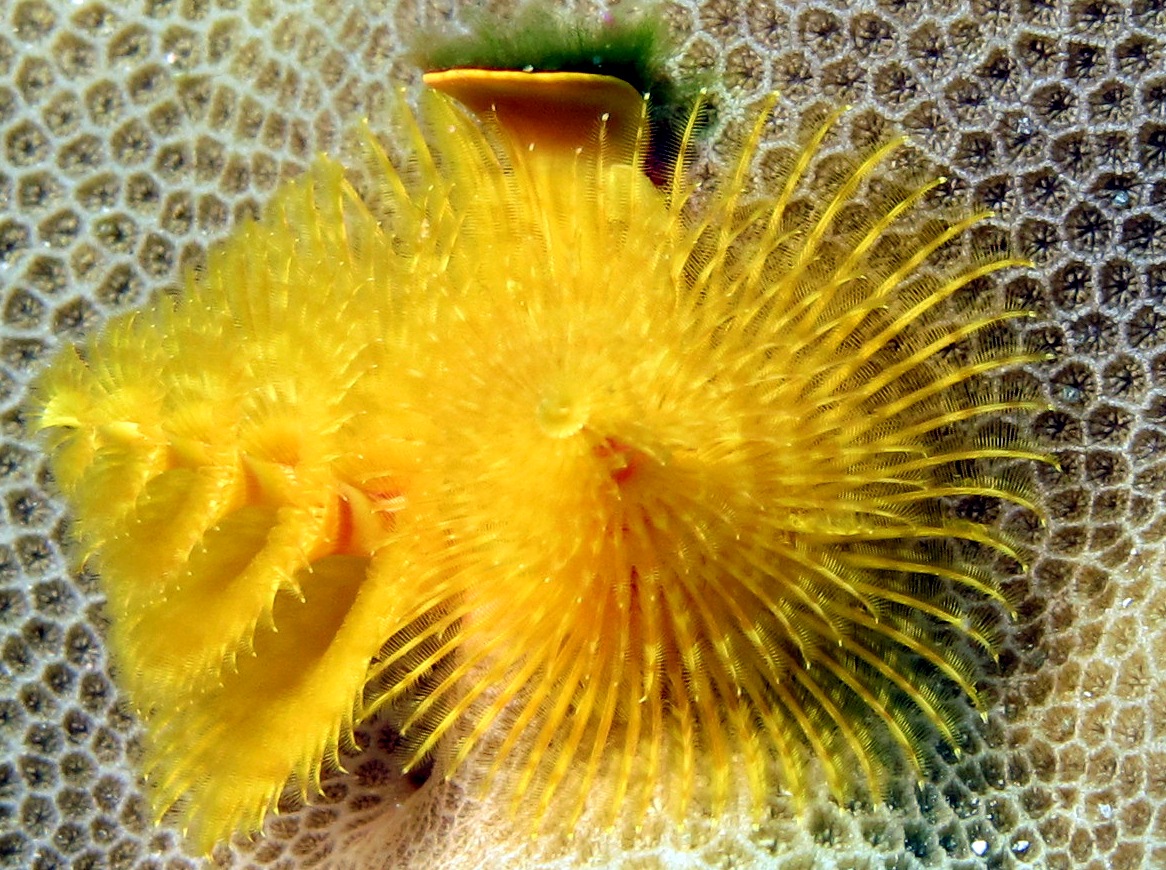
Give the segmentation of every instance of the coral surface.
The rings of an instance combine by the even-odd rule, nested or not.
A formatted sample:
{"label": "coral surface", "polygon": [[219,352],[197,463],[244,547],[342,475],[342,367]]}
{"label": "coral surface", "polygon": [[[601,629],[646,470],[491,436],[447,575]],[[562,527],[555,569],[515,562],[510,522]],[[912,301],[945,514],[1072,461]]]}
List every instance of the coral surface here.
{"label": "coral surface", "polygon": [[[1000,643],[1000,671],[987,688],[988,719],[961,756],[942,759],[921,785],[905,777],[882,804],[842,809],[824,795],[801,816],[779,798],[758,829],[745,808],[718,825],[694,819],[684,831],[648,821],[641,838],[619,839],[582,824],[574,840],[528,841],[496,808],[434,778],[396,776],[393,735],[372,729],[357,736],[366,751],[328,782],[319,804],[273,820],[267,838],[216,853],[224,866],[310,866],[380,852],[385,866],[591,866],[1152,867],[1166,862],[1166,683],[1154,663],[1166,659],[1166,582],[1161,553],[1166,527],[1166,76],[1166,10],[1160,0],[880,0],[868,4],[711,0],[664,6],[682,42],[680,66],[715,70],[726,133],[712,163],[730,159],[741,131],[770,90],[782,95],[758,163],[759,184],[769,187],[828,107],[854,105],[831,148],[863,150],[899,129],[912,137],[906,158],[949,177],[951,202],[997,212],[977,232],[980,249],[1007,244],[1038,267],[995,284],[1001,303],[1039,314],[1012,327],[1020,345],[1058,360],[1029,367],[1027,381],[1053,406],[1034,420],[1030,434],[1060,462],[1038,474],[1038,497],[1050,515],[1047,530],[989,500],[960,503],[966,518],[992,524],[1022,541],[1032,573],[1005,585],[1019,615]],[[460,18],[460,4],[184,1],[119,4],[7,0],[0,13],[0,241],[3,545],[0,551],[0,742],[0,862],[7,866],[194,867],[173,827],[154,828],[133,771],[141,755],[141,729],[110,680],[100,593],[94,577],[67,569],[62,511],[21,408],[26,386],[57,346],[172,285],[244,216],[257,215],[281,179],[301,173],[318,150],[350,160],[359,117],[383,118],[392,83],[416,77],[402,49],[417,27]]]}

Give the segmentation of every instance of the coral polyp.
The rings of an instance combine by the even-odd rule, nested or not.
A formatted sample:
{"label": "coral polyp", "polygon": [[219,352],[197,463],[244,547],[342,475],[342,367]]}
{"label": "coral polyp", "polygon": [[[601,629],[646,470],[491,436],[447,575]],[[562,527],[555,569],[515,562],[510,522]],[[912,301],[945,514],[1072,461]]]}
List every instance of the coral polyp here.
{"label": "coral polyp", "polygon": [[524,146],[431,93],[417,116],[403,112],[406,169],[370,145],[373,194],[363,201],[327,158],[281,191],[264,216],[218,249],[184,294],[123,317],[55,363],[40,384],[40,424],[51,432],[55,478],[74,506],[76,538],[105,578],[117,665],[151,735],[146,767],[160,812],[177,805],[202,848],[237,830],[255,830],[287,783],[310,790],[355,723],[378,712],[395,718],[415,765],[438,751],[444,775],[497,783],[534,828],[571,824],[599,794],[610,821],[640,819],[663,785],[681,815],[694,803],[717,809],[740,788],[760,807],[777,787],[799,795],[818,770],[838,795],[879,794],[890,771],[924,767],[936,741],[955,744],[995,646],[993,613],[1008,610],[992,570],[968,553],[1017,555],[990,527],[958,518],[947,505],[969,494],[1029,506],[1019,476],[995,469],[1036,458],[998,418],[1031,405],[991,376],[1029,357],[999,341],[1002,321],[1024,315],[968,302],[980,278],[1021,263],[1007,256],[960,257],[951,251],[981,215],[952,221],[918,216],[931,187],[871,183],[897,143],[818,175],[810,171],[829,122],[814,136],[767,201],[746,197],[750,164],[766,120],[758,118],[736,164],[713,193],[690,185],[679,165],[661,190],[641,171],[648,152],[646,110],[635,135],[608,141],[601,117],[586,148]]}

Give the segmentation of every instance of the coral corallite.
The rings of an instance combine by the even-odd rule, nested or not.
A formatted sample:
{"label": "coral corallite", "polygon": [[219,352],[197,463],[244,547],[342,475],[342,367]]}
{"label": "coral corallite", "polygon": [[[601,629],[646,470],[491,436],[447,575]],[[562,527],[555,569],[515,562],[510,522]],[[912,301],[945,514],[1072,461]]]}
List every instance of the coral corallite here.
{"label": "coral corallite", "polygon": [[146,772],[159,810],[181,812],[198,847],[257,826],[287,784],[310,791],[356,722],[376,712],[394,718],[416,763],[436,751],[442,772],[499,783],[531,825],[570,824],[593,798],[609,820],[637,820],[660,794],[680,813],[695,802],[715,810],[740,786],[760,808],[776,788],[798,794],[819,774],[838,795],[878,795],[890,772],[925,767],[935,744],[957,743],[1003,600],[992,574],[967,553],[1012,553],[1006,541],[945,507],[967,494],[1028,504],[1015,474],[985,471],[1034,458],[997,418],[1029,402],[992,386],[991,374],[1026,358],[996,340],[1009,313],[953,302],[1011,259],[951,255],[975,217],[951,222],[917,216],[927,191],[869,184],[895,143],[832,172],[810,172],[825,125],[765,202],[746,198],[746,178],[764,118],[715,195],[687,186],[682,170],[660,191],[639,170],[644,143],[605,143],[602,120],[588,149],[521,147],[432,93],[417,116],[403,111],[404,169],[370,146],[371,195],[362,200],[328,158],[281,191],[264,216],[217,249],[183,294],[114,320],[79,349],[65,351],[40,382],[40,424],[49,431],[56,480],[73,505],[79,549],[103,575],[120,678],[149,727]]}

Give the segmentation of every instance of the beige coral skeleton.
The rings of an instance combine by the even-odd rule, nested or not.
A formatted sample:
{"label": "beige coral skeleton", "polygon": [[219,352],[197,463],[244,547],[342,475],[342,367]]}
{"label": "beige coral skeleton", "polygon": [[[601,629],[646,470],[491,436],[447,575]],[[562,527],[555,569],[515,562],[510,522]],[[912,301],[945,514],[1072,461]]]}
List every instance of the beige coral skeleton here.
{"label": "beige coral skeleton", "polygon": [[[762,828],[693,822],[684,833],[647,826],[644,843],[620,843],[584,826],[573,841],[530,842],[509,829],[492,807],[432,782],[396,812],[385,806],[410,790],[369,755],[328,785],[331,802],[276,822],[266,842],[239,845],[226,864],[266,866],[282,855],[307,860],[347,841],[346,825],[370,816],[385,866],[540,865],[582,854],[595,865],[702,866],[728,858],[741,866],[784,866],[813,857],[830,867],[918,854],[942,865],[987,860],[1051,867],[1150,867],[1166,863],[1166,684],[1156,663],[1166,659],[1166,579],[1161,556],[1166,527],[1166,188],[1166,12],[1156,0],[854,3],[714,0],[665,6],[683,40],[682,64],[712,67],[722,80],[729,124],[773,89],[783,94],[766,168],[826,106],[854,103],[846,137],[863,146],[898,128],[910,134],[918,157],[953,177],[957,197],[998,210],[989,229],[1038,262],[1038,271],[1001,283],[999,292],[1040,315],[1021,327],[1028,348],[1057,350],[1059,362],[1030,369],[1056,408],[1036,420],[1041,444],[1061,457],[1062,470],[1040,477],[1049,529],[1009,528],[1029,540],[1033,565],[988,722],[973,750],[921,790],[904,782],[895,805],[847,812],[824,800],[799,823],[780,800]],[[413,75],[401,51],[410,34],[447,14],[418,1],[347,4],[160,0],[131,4],[6,0],[0,4],[0,343],[4,413],[0,471],[6,513],[1,552],[0,778],[11,813],[0,819],[0,856],[19,867],[38,856],[103,856],[114,866],[186,865],[176,831],[154,833],[130,772],[139,734],[111,688],[100,643],[101,618],[92,578],[69,576],[60,552],[59,507],[47,496],[38,456],[17,410],[23,387],[51,346],[166,285],[319,150],[342,151],[354,119],[377,111],[392,82]]]}

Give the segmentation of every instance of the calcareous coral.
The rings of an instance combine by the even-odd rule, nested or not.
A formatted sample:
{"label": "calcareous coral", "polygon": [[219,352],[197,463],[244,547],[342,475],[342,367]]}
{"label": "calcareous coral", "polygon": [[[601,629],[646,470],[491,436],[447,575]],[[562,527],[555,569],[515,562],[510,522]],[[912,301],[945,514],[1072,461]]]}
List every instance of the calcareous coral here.
{"label": "calcareous coral", "polygon": [[[702,835],[700,819],[656,842],[622,841],[623,859],[647,864],[684,853],[695,862],[800,860],[937,864],[1148,867],[1161,858],[1161,682],[1152,667],[1160,639],[1161,331],[1160,90],[1161,15],[1152,2],[977,5],[884,4],[855,12],[826,4],[669,6],[685,42],[684,63],[712,63],[730,82],[729,110],[776,86],[783,132],[767,131],[758,165],[764,189],[774,190],[791,162],[770,139],[803,140],[798,118],[819,118],[822,100],[857,103],[829,147],[864,151],[891,126],[911,132],[910,153],[937,161],[958,195],[983,201],[1000,213],[973,232],[983,252],[1002,235],[1039,266],[996,285],[1014,308],[1035,310],[1037,318],[1003,326],[1027,353],[1057,352],[1058,362],[1030,367],[1030,381],[1055,407],[1038,415],[1032,436],[1058,459],[1036,481],[1051,524],[1046,538],[1025,511],[974,498],[952,505],[961,518],[1002,528],[1034,571],[1002,588],[1017,610],[1015,626],[996,619],[1001,674],[986,673],[987,725],[968,730],[960,759],[940,750],[923,783],[892,776],[887,804],[838,808],[822,797],[792,824],[779,794],[756,833],[748,816]],[[14,403],[54,331],[63,336],[141,298],[144,285],[174,279],[180,261],[198,262],[206,239],[268,199],[280,174],[296,172],[316,147],[336,151],[354,116],[375,111],[396,46],[426,12],[394,6],[391,13],[253,5],[154,4],[128,12],[98,4],[65,7],[29,0],[4,10],[12,31],[3,37],[5,361]],[[6,665],[5,861],[48,866],[69,856],[121,865],[179,862],[172,837],[150,835],[121,759],[135,752],[135,727],[105,678],[92,579],[58,577],[53,530],[58,510],[44,495],[21,415],[12,410],[6,432]],[[493,813],[435,777],[384,832],[386,861],[455,864],[502,856],[532,864],[540,852]],[[325,785],[334,804],[276,821],[265,844],[238,846],[247,861],[317,860],[343,839],[322,824],[357,820],[377,783],[392,786],[371,759]],[[586,823],[572,844],[547,846],[603,864],[619,853]]]}

